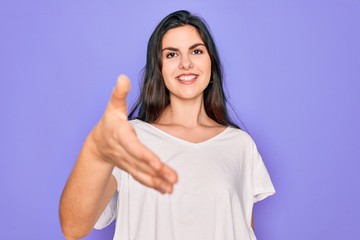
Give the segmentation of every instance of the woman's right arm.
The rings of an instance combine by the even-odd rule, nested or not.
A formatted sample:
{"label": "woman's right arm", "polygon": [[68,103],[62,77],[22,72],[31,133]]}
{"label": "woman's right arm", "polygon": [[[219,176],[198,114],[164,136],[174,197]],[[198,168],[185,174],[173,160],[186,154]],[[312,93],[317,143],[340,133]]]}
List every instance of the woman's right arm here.
{"label": "woman's right arm", "polygon": [[118,167],[125,171],[129,172],[137,181],[162,193],[171,193],[174,185],[177,180],[176,172],[161,162],[159,158],[147,148],[140,143],[132,126],[127,120],[127,114],[126,97],[130,87],[129,80],[124,76],[120,76],[114,89],[110,100],[106,110],[99,122],[87,137],[61,197],[59,211],[61,226],[64,234],[67,239],[76,239],[81,238],[89,234],[104,209],[116,191],[117,184],[115,179],[111,174],[114,167]]}

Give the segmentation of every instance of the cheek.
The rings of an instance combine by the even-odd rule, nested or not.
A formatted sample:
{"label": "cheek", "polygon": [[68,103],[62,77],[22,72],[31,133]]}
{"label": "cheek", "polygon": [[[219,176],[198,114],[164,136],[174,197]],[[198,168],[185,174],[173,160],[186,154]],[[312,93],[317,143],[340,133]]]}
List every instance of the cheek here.
{"label": "cheek", "polygon": [[168,61],[164,63],[163,62],[161,73],[162,71],[162,73],[164,77],[171,74],[177,69],[177,65],[175,61]]}
{"label": "cheek", "polygon": [[202,68],[204,69],[204,73],[205,71],[210,77],[211,73],[211,63],[210,59],[207,61],[203,62]]}
{"label": "cheek", "polygon": [[172,72],[170,67],[169,64],[164,64],[162,67],[161,71],[165,86],[167,87],[165,88],[168,88],[168,84],[169,84],[172,74],[171,74]]}
{"label": "cheek", "polygon": [[201,58],[200,60],[200,58],[196,60],[196,64],[204,73],[209,72],[211,72],[211,61],[209,57],[205,58]]}

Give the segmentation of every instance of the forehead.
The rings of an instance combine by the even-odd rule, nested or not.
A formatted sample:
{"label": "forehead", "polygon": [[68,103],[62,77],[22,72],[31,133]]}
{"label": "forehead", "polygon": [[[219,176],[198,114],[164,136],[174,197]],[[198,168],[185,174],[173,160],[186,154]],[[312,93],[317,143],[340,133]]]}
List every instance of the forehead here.
{"label": "forehead", "polygon": [[171,29],[166,32],[163,37],[162,42],[162,46],[165,47],[173,47],[190,46],[194,44],[195,43],[204,43],[200,36],[198,30],[194,27],[190,25],[185,25],[187,26],[182,26]]}

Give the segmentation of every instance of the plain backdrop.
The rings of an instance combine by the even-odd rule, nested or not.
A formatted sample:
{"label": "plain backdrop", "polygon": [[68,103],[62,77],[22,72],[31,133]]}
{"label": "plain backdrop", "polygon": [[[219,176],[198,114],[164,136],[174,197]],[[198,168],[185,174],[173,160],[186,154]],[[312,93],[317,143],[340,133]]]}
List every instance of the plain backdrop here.
{"label": "plain backdrop", "polygon": [[[234,109],[256,142],[276,188],[277,194],[255,205],[255,230],[259,240],[280,240],[357,239],[360,234],[360,208],[357,202],[360,192],[360,146],[358,136],[360,132],[359,94],[360,82],[360,0],[242,0],[236,1],[178,0],[174,1],[156,0],[148,1],[82,0],[74,1],[16,0],[8,1],[0,0],[0,7],[0,231],[0,239],[63,239],[58,218],[58,206],[61,193],[86,136],[102,115],[118,75],[125,72],[132,80],[132,90],[128,99],[131,106],[138,93],[138,84],[145,61],[146,47],[149,36],[159,21],[170,12],[185,8],[203,17],[209,24],[223,61],[227,91]],[[86,239],[112,239],[114,228],[113,224],[105,230],[92,232]]]}

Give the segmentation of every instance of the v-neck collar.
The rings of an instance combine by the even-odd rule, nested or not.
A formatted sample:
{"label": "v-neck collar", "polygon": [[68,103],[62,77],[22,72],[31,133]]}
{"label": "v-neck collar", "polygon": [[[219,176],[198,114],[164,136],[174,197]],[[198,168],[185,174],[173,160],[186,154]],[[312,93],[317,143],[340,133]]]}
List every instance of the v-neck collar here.
{"label": "v-neck collar", "polygon": [[231,128],[232,127],[227,127],[222,131],[216,135],[210,138],[203,141],[197,143],[185,140],[181,138],[175,136],[159,128],[154,126],[149,123],[136,119],[132,121],[138,122],[159,133],[164,136],[173,140],[177,142],[191,146],[202,146],[212,142],[219,138],[228,132]]}

